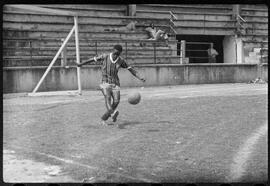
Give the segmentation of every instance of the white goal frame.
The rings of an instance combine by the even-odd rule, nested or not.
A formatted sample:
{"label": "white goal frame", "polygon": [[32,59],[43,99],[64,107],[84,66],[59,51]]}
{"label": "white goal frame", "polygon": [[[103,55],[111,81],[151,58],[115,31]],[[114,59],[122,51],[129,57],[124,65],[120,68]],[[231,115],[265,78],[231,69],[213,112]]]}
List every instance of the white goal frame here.
{"label": "white goal frame", "polygon": [[62,91],[37,92],[37,91],[54,64],[59,56],[61,54],[72,35],[74,32],[75,34],[76,55],[76,63],[79,64],[80,62],[79,40],[79,39],[78,18],[79,14],[74,12],[54,9],[44,8],[36,6],[30,5],[4,5],[9,7],[21,9],[33,11],[43,12],[51,14],[62,15],[73,16],[74,18],[74,25],[73,27],[59,49],[55,56],[51,62],[43,75],[34,89],[31,93],[28,93],[28,96],[36,96],[57,95],[81,95],[82,92],[81,87],[81,76],[80,67],[77,67],[77,74],[78,90]]}

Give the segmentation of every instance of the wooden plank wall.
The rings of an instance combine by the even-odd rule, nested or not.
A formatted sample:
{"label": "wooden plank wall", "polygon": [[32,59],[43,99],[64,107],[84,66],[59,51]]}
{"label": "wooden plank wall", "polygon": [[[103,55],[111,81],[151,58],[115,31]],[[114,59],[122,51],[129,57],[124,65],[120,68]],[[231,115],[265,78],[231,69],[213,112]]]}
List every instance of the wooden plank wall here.
{"label": "wooden plank wall", "polygon": [[[107,52],[111,50],[113,45],[120,42],[124,48],[123,55],[131,59],[137,56],[153,57],[153,43],[147,41],[148,36],[144,30],[152,21],[161,28],[168,31],[168,27],[169,19],[163,18],[155,18],[151,19],[145,18],[130,17],[126,16],[126,5],[39,5],[39,7],[73,11],[79,13],[79,33],[81,58],[84,59],[102,52]],[[61,45],[62,41],[68,34],[74,24],[74,19],[72,16],[58,15],[18,9],[5,6],[3,15],[4,61],[4,66],[33,66],[48,65]],[[156,45],[157,49],[156,55],[160,56],[169,56],[176,55],[176,41],[173,37],[167,46],[163,43]],[[68,44],[67,51],[68,59],[71,63],[75,58],[75,43],[73,38]],[[137,21],[136,27],[136,31],[126,31],[122,29],[131,21]],[[139,43],[146,43],[143,47]],[[60,58],[56,64],[60,65]],[[144,63],[150,60],[145,59]],[[92,41],[99,40],[99,42]]]}
{"label": "wooden plank wall", "polygon": [[[179,18],[175,23],[175,28],[178,34],[193,35],[234,35],[235,29],[236,31],[235,22],[232,17],[233,13],[233,4],[215,4],[211,5],[207,4],[174,5],[152,4],[138,4],[137,7],[137,15],[151,18],[152,17],[165,17],[169,16],[163,11],[171,11]],[[243,46],[245,51],[244,54],[249,56],[249,52],[256,50],[256,48],[261,48],[264,56],[266,56],[265,59],[267,59],[268,53],[268,7],[262,4],[258,4],[254,5],[250,4],[249,5],[241,4],[241,12],[240,14],[247,22],[243,24],[246,28],[246,33],[241,36],[244,42]],[[268,62],[264,60],[263,62]]]}
{"label": "wooden plank wall", "polygon": [[[79,18],[79,30],[81,59],[84,59],[90,56],[95,55],[104,51],[109,51],[114,44],[118,43],[122,44],[124,49],[123,54],[124,57],[129,57],[132,63],[153,63],[154,44],[146,41],[147,35],[144,30],[147,25],[152,22],[162,29],[168,31],[170,30],[168,23],[170,16],[167,11],[171,11],[179,18],[175,23],[175,27],[178,34],[215,35],[234,35],[235,27],[235,22],[232,18],[232,5],[208,5],[204,4],[176,5],[150,4],[137,4],[137,8],[136,17],[127,17],[126,5],[56,5],[37,5],[41,7],[73,11],[82,14]],[[48,65],[55,54],[61,45],[62,41],[68,34],[73,25],[73,17],[60,15],[51,15],[44,13],[15,9],[4,6],[3,19],[3,42],[4,66],[33,66]],[[243,37],[245,51],[251,51],[259,47],[263,48],[264,55],[268,55],[268,8],[264,5],[241,5],[241,15],[246,21],[247,33]],[[158,57],[168,58],[173,57],[172,62],[176,57],[176,42],[175,38],[171,38],[168,46],[161,44],[156,47]],[[75,58],[75,43],[73,38],[69,43],[67,48],[68,60],[71,63]],[[137,21],[136,27],[136,31],[132,32],[118,31],[112,31],[123,27],[133,21]],[[144,47],[141,47],[140,43],[146,43]],[[60,59],[56,62],[56,66],[60,64]],[[136,62],[134,58],[141,59]]]}

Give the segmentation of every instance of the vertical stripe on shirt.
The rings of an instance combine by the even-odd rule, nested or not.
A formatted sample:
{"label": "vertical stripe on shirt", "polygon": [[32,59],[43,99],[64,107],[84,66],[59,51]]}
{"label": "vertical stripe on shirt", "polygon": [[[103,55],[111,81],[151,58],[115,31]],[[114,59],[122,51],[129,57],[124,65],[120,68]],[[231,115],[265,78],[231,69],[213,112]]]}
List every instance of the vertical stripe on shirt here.
{"label": "vertical stripe on shirt", "polygon": [[109,61],[110,64],[110,77],[109,75],[110,80],[109,78],[110,83],[113,83],[113,81],[111,77],[112,77],[114,68],[113,63],[110,61],[109,60],[111,59],[107,60]]}

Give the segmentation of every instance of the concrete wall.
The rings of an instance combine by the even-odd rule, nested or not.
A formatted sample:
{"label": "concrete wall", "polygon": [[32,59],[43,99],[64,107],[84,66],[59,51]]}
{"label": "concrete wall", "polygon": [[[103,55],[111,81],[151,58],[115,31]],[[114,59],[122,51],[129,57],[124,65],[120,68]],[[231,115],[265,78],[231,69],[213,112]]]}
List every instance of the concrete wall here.
{"label": "concrete wall", "polygon": [[[187,84],[221,83],[228,83],[247,82],[256,78],[257,78],[257,65],[251,64],[188,64],[183,65],[175,64],[169,65],[145,65],[135,66],[139,73],[144,74],[147,80],[144,84],[131,75],[128,70],[120,70],[119,75],[122,87],[147,86],[176,85]],[[46,67],[25,68],[19,67],[7,67],[3,69],[3,93],[27,92],[31,92],[34,88],[45,71]],[[77,90],[77,83],[76,68],[71,68],[67,69],[59,67],[54,67],[45,79],[38,91]],[[95,89],[97,88],[101,78],[100,68],[97,66],[87,66],[82,68],[81,74],[82,80],[82,89]],[[262,66],[262,76],[266,81],[268,78],[268,64]]]}

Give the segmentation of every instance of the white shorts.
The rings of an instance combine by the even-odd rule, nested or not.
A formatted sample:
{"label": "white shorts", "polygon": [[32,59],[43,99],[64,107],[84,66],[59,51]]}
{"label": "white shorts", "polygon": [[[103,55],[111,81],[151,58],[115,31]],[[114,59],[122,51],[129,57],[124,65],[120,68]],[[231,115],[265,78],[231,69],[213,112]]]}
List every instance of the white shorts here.
{"label": "white shorts", "polygon": [[120,86],[113,84],[111,84],[104,82],[99,85],[101,89],[111,89],[113,91],[120,91]]}

